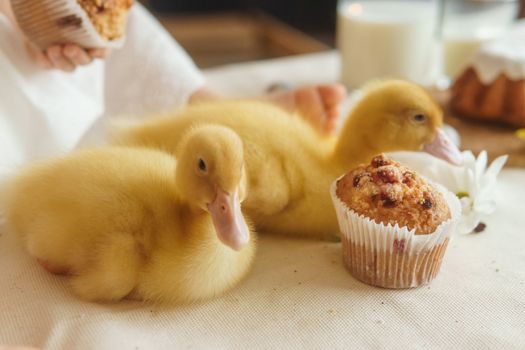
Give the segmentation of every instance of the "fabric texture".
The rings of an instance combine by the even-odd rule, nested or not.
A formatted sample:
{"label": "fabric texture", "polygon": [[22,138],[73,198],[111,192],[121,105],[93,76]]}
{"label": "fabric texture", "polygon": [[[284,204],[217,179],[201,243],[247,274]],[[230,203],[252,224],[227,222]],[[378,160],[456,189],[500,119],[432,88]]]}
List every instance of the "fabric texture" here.
{"label": "fabric texture", "polygon": [[184,51],[146,10],[137,3],[130,12],[127,40],[122,49],[112,50],[106,60],[99,60],[87,66],[78,68],[73,74],[54,70],[47,71],[39,69],[26,52],[24,39],[4,15],[0,14],[0,177],[31,161],[67,152],[95,134],[100,135],[104,124],[113,115],[147,115],[185,104],[189,96],[204,84],[204,78]]}
{"label": "fabric texture", "polygon": [[[391,290],[372,287],[358,282],[343,267],[340,243],[290,239],[261,233],[254,267],[247,278],[237,287],[224,295],[210,301],[167,309],[130,301],[113,304],[97,304],[80,301],[71,294],[65,278],[51,275],[43,270],[25,252],[12,234],[0,228],[0,344],[22,344],[51,349],[361,349],[523,349],[525,337],[525,244],[523,207],[525,171],[506,169],[501,174],[496,199],[498,206],[497,212],[486,219],[487,230],[475,235],[454,235],[445,254],[440,273],[430,285],[408,290]],[[291,84],[335,80],[338,73],[337,56],[333,53],[323,54],[212,70],[207,75],[213,87],[233,94],[242,92],[252,95],[262,92],[268,83],[283,80]]]}
{"label": "fabric texture", "polygon": [[115,50],[109,57],[105,66],[106,75],[105,86],[106,115],[144,115],[161,112],[185,104],[191,94],[204,85],[204,78],[191,59],[187,54],[165,29],[155,20],[153,16],[137,3],[131,11],[130,16],[126,42],[121,50]]}
{"label": "fabric texture", "polygon": [[28,56],[25,49],[24,40],[13,28],[6,18],[0,14],[0,176],[11,171],[17,166],[33,160],[60,153],[72,149],[95,119],[103,113],[103,66],[101,62],[96,62],[71,74],[58,71],[41,71]]}
{"label": "fabric texture", "polygon": [[477,235],[452,237],[439,274],[430,285],[410,290],[389,290],[368,286],[351,277],[342,264],[340,243],[332,243],[289,239],[261,234],[255,265],[247,279],[229,293],[211,301],[166,309],[136,302],[124,302],[109,305],[88,303],[78,300],[70,293],[65,278],[49,275],[27,256],[13,236],[4,231],[0,237],[0,323],[0,343],[32,345],[50,349],[356,349],[523,349],[525,310],[525,246],[523,207],[518,205],[525,194],[523,186],[525,172],[520,170],[503,170],[497,198],[499,210],[486,221],[488,230]]}

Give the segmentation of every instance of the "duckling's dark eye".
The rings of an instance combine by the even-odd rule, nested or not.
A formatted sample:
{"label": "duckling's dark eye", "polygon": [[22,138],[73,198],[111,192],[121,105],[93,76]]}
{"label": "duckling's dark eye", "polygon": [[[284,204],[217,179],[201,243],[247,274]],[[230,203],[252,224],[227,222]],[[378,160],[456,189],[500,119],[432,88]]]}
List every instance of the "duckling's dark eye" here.
{"label": "duckling's dark eye", "polygon": [[426,116],[423,114],[417,114],[413,116],[413,120],[418,123],[421,123],[426,121]]}
{"label": "duckling's dark eye", "polygon": [[206,164],[203,159],[199,159],[198,162],[198,167],[200,171],[205,172],[206,172],[207,168]]}

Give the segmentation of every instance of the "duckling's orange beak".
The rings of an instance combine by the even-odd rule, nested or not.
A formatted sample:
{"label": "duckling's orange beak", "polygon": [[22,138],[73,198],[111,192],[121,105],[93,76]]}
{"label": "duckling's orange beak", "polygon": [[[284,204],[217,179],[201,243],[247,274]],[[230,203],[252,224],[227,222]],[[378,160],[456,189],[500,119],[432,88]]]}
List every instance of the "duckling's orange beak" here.
{"label": "duckling's orange beak", "polygon": [[455,165],[460,165],[462,162],[462,158],[461,153],[457,146],[456,146],[442,129],[437,129],[436,136],[432,142],[423,146],[423,150],[428,153],[434,156],[449,162]]}
{"label": "duckling's orange beak", "polygon": [[217,187],[217,194],[215,200],[207,206],[212,219],[217,235],[221,242],[233,249],[238,251],[248,243],[249,239],[249,230],[241,210],[239,198],[238,194],[238,190],[231,194]]}

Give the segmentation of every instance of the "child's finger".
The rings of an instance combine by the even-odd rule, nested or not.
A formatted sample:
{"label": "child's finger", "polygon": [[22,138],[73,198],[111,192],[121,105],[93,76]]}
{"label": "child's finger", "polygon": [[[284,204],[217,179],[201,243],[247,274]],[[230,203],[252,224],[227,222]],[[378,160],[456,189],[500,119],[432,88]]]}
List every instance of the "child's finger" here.
{"label": "child's finger", "polygon": [[53,63],[51,61],[47,56],[40,52],[39,52],[35,54],[34,59],[35,59],[38,66],[43,69],[50,69],[53,67]]}
{"label": "child's finger", "polygon": [[66,58],[70,60],[73,64],[78,65],[76,66],[86,65],[92,62],[93,58],[90,56],[88,54],[85,50],[76,45],[70,44],[68,44],[64,46],[63,52]]}
{"label": "child's finger", "polygon": [[26,48],[29,54],[39,67],[43,69],[50,69],[54,66],[53,65],[51,61],[47,56],[43,54],[41,50],[34,46],[31,42],[27,41],[26,42]]}
{"label": "child's finger", "polygon": [[62,47],[58,45],[50,47],[46,50],[47,55],[55,67],[62,70],[67,72],[71,72],[75,70],[75,65],[68,59],[64,56],[62,51]]}
{"label": "child's finger", "polygon": [[318,89],[320,95],[324,102],[327,107],[335,106],[339,105],[346,96],[347,95],[347,91],[344,85],[336,83],[332,84],[324,84],[319,86]]}
{"label": "child's finger", "polygon": [[96,49],[90,49],[88,50],[88,54],[94,59],[102,59],[106,58],[107,54],[107,50],[106,49],[102,49],[98,48]]}

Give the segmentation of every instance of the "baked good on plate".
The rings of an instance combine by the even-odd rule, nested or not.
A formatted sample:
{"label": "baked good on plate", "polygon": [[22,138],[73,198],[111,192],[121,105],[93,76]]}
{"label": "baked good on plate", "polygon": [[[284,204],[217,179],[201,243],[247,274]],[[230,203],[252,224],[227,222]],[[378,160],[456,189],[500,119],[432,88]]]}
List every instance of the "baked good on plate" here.
{"label": "baked good on plate", "polygon": [[362,164],[334,182],[331,191],[342,234],[343,255],[345,264],[354,276],[365,283],[390,288],[403,288],[416,287],[429,282],[437,275],[450,236],[460,215],[461,207],[456,196],[437,184],[431,184],[415,172],[381,154],[373,158],[369,164]]}
{"label": "baked good on plate", "polygon": [[134,2],[131,0],[12,0],[12,5],[15,15],[20,26],[28,38],[38,46],[43,49],[55,44],[74,43],[87,48],[119,47],[124,37],[128,12]]}
{"label": "baked good on plate", "polygon": [[485,44],[476,55],[468,68],[457,78],[452,87],[451,107],[453,111],[462,116],[475,119],[498,122],[520,127],[525,126],[525,44],[525,23],[521,23],[505,37]]}

